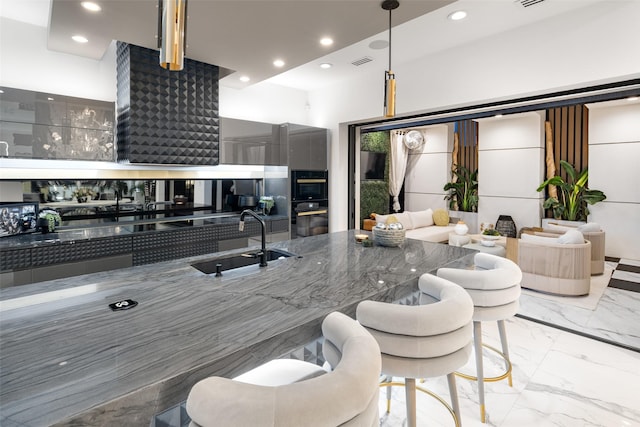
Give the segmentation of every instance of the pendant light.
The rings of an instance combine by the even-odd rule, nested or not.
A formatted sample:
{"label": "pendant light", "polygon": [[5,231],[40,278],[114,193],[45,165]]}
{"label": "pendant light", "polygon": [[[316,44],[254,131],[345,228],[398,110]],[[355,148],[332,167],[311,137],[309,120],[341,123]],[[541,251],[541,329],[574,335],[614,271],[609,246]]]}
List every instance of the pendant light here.
{"label": "pendant light", "polygon": [[392,16],[392,10],[393,10],[399,7],[399,0],[384,0],[382,3],[382,9],[389,11],[389,67],[387,71],[385,71],[385,87],[384,110],[385,117],[394,117],[395,113],[396,105],[395,106],[396,88],[395,75],[391,69],[391,38]]}
{"label": "pendant light", "polygon": [[159,61],[161,66],[172,71],[179,71],[183,69],[185,48],[186,44],[186,18],[187,0],[159,0],[158,35],[158,47],[160,48]]}

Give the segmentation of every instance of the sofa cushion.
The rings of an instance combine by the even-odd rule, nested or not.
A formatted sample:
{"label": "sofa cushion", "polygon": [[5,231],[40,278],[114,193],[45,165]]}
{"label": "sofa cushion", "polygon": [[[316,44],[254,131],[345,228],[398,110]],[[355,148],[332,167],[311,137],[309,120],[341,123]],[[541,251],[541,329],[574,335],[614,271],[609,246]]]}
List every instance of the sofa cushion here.
{"label": "sofa cushion", "polygon": [[417,228],[410,230],[406,232],[406,238],[414,239],[438,243],[447,241],[449,237],[449,233],[453,232],[455,225],[451,224],[446,226],[433,226]]}
{"label": "sofa cushion", "polygon": [[449,215],[447,211],[443,209],[436,209],[433,213],[433,220],[435,225],[440,226],[445,226],[449,224]]}
{"label": "sofa cushion", "polygon": [[584,243],[584,237],[580,231],[576,230],[570,230],[557,238],[557,242],[561,244],[577,244]]}
{"label": "sofa cushion", "polygon": [[427,210],[412,212],[407,212],[411,218],[412,224],[414,229],[422,227],[426,227],[434,225],[433,217],[433,213],[432,209],[425,209]]}
{"label": "sofa cushion", "polygon": [[576,227],[564,225],[553,223],[548,223],[544,228],[546,232],[546,230],[557,232],[564,232],[570,230],[574,230],[577,228]]}

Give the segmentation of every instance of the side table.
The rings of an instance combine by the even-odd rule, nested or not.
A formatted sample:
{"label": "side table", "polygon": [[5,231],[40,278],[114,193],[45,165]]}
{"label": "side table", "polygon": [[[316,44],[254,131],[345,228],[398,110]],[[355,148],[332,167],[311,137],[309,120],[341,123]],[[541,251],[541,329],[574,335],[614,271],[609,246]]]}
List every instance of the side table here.
{"label": "side table", "polygon": [[498,244],[494,246],[485,246],[479,243],[470,243],[463,246],[464,248],[473,249],[482,252],[488,253],[502,257],[506,257],[506,248]]}

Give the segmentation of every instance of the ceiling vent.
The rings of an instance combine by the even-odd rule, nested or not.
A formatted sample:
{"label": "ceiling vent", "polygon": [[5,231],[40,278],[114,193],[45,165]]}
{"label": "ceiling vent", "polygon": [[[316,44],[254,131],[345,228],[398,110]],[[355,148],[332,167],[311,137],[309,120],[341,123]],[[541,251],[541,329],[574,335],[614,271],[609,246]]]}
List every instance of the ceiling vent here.
{"label": "ceiling vent", "polygon": [[352,65],[356,66],[360,66],[373,61],[373,58],[369,57],[370,56],[366,56],[359,59],[352,61]]}
{"label": "ceiling vent", "polygon": [[525,8],[542,2],[545,0],[517,0],[515,1],[520,4]]}

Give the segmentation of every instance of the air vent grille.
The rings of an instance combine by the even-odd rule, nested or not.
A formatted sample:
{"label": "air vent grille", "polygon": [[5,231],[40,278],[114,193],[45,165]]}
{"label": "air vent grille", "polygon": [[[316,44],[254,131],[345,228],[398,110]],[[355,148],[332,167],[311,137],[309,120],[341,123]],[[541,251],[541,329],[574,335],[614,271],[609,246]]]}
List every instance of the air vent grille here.
{"label": "air vent grille", "polygon": [[373,58],[369,57],[370,56],[366,56],[359,59],[357,59],[351,62],[353,66],[360,66],[373,61]]}
{"label": "air vent grille", "polygon": [[539,3],[543,2],[545,0],[515,0],[524,7],[526,8],[527,7],[532,6]]}

